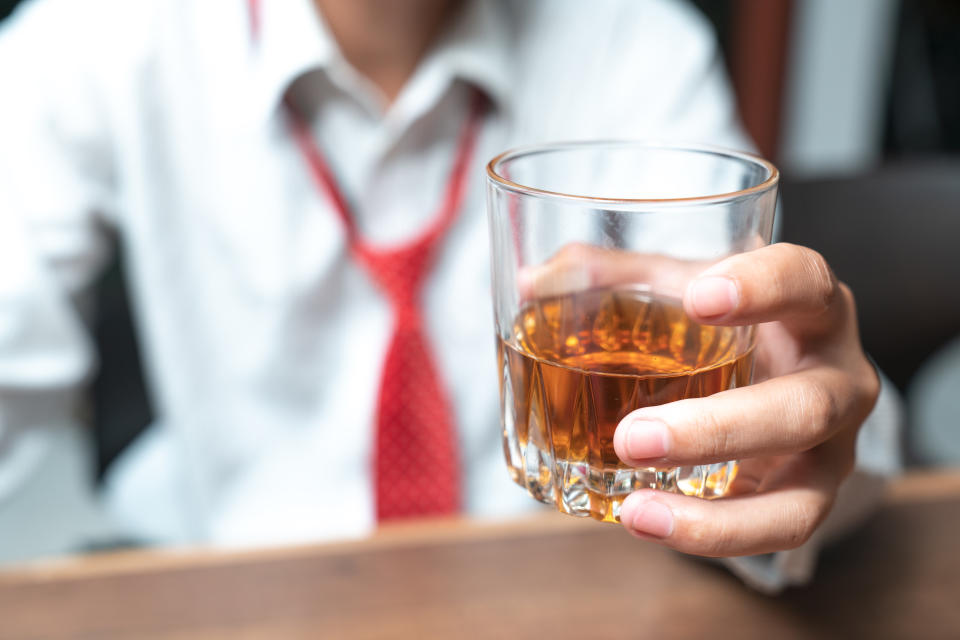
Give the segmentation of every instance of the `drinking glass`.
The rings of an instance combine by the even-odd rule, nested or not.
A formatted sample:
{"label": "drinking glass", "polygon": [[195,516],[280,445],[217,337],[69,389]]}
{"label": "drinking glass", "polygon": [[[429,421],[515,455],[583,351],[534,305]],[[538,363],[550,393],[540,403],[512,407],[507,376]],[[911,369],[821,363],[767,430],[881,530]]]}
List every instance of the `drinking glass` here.
{"label": "drinking glass", "polygon": [[487,164],[488,208],[492,254],[492,279],[504,453],[511,478],[537,499],[572,515],[617,522],[622,501],[633,490],[647,487],[707,498],[723,496],[738,472],[738,461],[673,468],[633,468],[620,461],[614,452],[613,435],[618,422],[634,409],[716,393],[752,382],[756,326],[720,326],[696,323],[685,314],[681,299],[690,280],[721,259],[766,245],[771,240],[779,177],[774,165],[749,153],[702,146],[651,145],[619,140],[549,144],[506,151]]}

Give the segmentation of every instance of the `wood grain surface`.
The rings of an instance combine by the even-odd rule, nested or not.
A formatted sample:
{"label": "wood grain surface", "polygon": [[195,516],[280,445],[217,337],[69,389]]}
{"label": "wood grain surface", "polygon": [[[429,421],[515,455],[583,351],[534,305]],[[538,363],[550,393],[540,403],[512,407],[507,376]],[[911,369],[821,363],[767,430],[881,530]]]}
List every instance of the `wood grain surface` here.
{"label": "wood grain surface", "polygon": [[447,521],[390,529],[366,541],[239,553],[195,550],[113,553],[0,572],[0,638],[629,638],[960,638],[960,472],[908,476],[894,486],[884,507],[855,535],[824,553],[814,584],[770,598],[750,591],[722,568],[633,539],[617,526],[582,521],[552,513],[523,522],[497,525]]}

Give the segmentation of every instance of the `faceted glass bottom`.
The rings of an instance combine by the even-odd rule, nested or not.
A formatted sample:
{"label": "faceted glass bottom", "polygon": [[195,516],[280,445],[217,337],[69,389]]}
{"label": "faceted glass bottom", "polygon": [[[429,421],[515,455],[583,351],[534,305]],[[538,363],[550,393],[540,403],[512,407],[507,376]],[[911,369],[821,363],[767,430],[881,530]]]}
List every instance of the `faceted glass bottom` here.
{"label": "faceted glass bottom", "polygon": [[508,335],[497,337],[504,452],[512,478],[535,498],[569,514],[605,521],[618,521],[622,500],[634,490],[650,488],[706,498],[722,497],[739,469],[736,462],[662,469],[628,467],[618,457],[612,444],[618,424],[633,410],[693,398],[705,397],[750,383],[753,368],[752,329],[699,325],[686,316],[679,300],[654,295],[643,289],[623,287],[582,291],[530,301],[521,308]]}
{"label": "faceted glass bottom", "polygon": [[[637,490],[647,488],[710,499],[723,496],[736,476],[739,464],[735,461],[707,465],[678,467],[667,469],[595,469],[581,461],[552,460],[550,453],[532,445],[515,447],[505,438],[505,447],[515,450],[517,456],[507,455],[508,468],[512,479],[533,497],[543,503],[553,505],[561,512],[580,517],[588,517],[605,522],[619,522],[621,505],[626,496]],[[522,464],[512,464],[517,458]]]}

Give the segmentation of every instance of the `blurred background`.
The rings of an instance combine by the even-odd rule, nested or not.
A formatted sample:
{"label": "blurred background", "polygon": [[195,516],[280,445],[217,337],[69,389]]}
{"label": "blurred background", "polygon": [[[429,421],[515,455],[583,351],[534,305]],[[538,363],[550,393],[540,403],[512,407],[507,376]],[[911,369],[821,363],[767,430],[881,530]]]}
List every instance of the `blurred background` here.
{"label": "blurred background", "polygon": [[[864,346],[907,401],[905,452],[910,465],[960,464],[960,254],[956,247],[960,238],[960,2],[953,0],[699,0],[693,2],[715,26],[738,99],[743,122],[760,150],[782,169],[783,238],[821,251],[857,295]],[[150,421],[151,411],[140,372],[135,335],[129,317],[119,264],[114,264],[101,281],[96,332],[103,363],[93,391],[100,472]],[[0,21],[14,9],[17,0],[0,0]]]}

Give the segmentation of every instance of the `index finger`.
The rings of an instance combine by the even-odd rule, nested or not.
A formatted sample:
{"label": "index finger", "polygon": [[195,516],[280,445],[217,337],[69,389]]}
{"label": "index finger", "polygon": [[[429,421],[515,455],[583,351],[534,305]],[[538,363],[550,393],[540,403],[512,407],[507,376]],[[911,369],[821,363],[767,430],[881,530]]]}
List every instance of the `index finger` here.
{"label": "index finger", "polygon": [[778,243],[751,251],[731,256],[713,265],[690,282],[684,295],[684,310],[692,319],[706,324],[727,325],[755,324],[777,320],[790,324],[804,323],[822,324],[822,320],[832,321],[832,314],[841,298],[841,286],[825,259],[813,249],[787,243]]}

